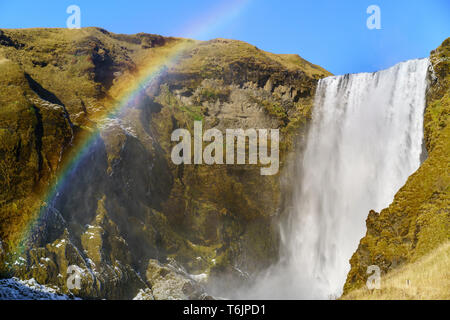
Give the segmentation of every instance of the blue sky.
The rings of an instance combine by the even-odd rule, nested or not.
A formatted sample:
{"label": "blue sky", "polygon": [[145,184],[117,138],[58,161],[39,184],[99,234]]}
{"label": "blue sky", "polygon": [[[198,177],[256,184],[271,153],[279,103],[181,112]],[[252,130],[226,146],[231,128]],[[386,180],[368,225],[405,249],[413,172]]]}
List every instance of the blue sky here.
{"label": "blue sky", "polygon": [[[376,71],[393,65],[398,62],[414,58],[425,57],[445,39],[450,36],[450,0],[344,0],[338,1],[328,0],[215,0],[167,0],[163,1],[155,0],[112,0],[108,1],[94,0],[52,0],[28,1],[18,0],[10,1],[0,0],[0,28],[59,27],[65,27],[68,16],[66,9],[69,5],[76,4],[81,8],[81,26],[98,26],[117,33],[133,33],[144,32],[172,36],[187,36],[202,40],[206,40],[218,37],[243,40],[257,46],[258,48],[276,53],[297,53],[304,58],[325,68],[335,74]],[[366,12],[367,7],[372,4],[379,5],[381,12],[381,30],[369,30],[366,25],[366,21],[369,16]]]}

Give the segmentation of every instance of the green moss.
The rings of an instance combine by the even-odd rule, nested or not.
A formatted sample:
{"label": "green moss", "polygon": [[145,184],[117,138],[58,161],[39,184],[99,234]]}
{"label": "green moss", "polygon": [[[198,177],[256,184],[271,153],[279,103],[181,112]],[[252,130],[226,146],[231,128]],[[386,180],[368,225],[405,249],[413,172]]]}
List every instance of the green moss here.
{"label": "green moss", "polygon": [[[13,245],[13,235],[17,235],[43,204],[41,191],[51,184],[63,164],[73,158],[80,143],[97,130],[98,121],[123,99],[123,94],[147,73],[152,62],[172,54],[174,46],[181,43],[193,45],[180,55],[180,64],[166,68],[162,85],[145,87],[147,95],[142,104],[128,108],[121,116],[132,125],[136,137],[127,136],[122,127],[110,128],[101,133],[105,155],[95,166],[102,178],[91,182],[93,193],[79,206],[74,203],[82,197],[87,197],[84,190],[71,190],[77,196],[60,211],[70,217],[65,236],[73,241],[72,245],[56,248],[57,241],[38,248],[32,255],[35,263],[44,256],[56,262],[47,266],[52,270],[48,274],[41,269],[32,272],[29,264],[17,272],[21,276],[35,276],[44,282],[66,285],[55,278],[71,262],[86,266],[86,255],[93,258],[100,275],[85,293],[89,298],[107,293],[123,297],[127,282],[135,272],[145,271],[144,260],[173,258],[192,273],[222,271],[234,273],[233,267],[238,264],[246,271],[255,272],[264,268],[276,258],[278,231],[271,228],[281,201],[279,176],[260,176],[260,166],[197,165],[175,166],[169,157],[173,144],[169,139],[174,128],[186,128],[192,132],[194,120],[200,120],[209,127],[219,126],[229,120],[249,124],[255,119],[223,114],[210,114],[208,110],[212,105],[228,107],[235,99],[249,102],[244,93],[258,95],[258,104],[267,112],[259,114],[266,122],[280,127],[282,134],[281,159],[291,150],[298,130],[306,129],[306,115],[317,77],[329,74],[306,63],[300,57],[271,55],[241,41],[219,40],[201,42],[144,35],[115,35],[96,28],[78,30],[57,29],[5,30],[5,34],[19,47],[2,47],[0,58],[0,237]],[[135,155],[133,148],[147,153],[153,168],[151,178],[144,183],[147,193],[136,200],[133,193],[116,196],[104,175],[114,180],[118,177],[128,178],[129,171],[121,165]],[[282,95],[263,88],[268,79],[287,88],[301,88],[303,97],[297,104],[289,94]],[[43,100],[30,88],[25,73],[41,86],[45,94]],[[41,112],[44,136],[36,136],[37,117],[34,106]],[[65,107],[73,124],[74,140],[64,115],[55,102]],[[102,217],[101,221],[88,220],[89,214]],[[42,138],[42,151],[37,150],[36,141]],[[95,231],[86,229],[85,223],[95,226]],[[42,169],[39,173],[39,156],[42,160]],[[76,253],[85,250],[82,257]]]}
{"label": "green moss", "polygon": [[286,110],[278,103],[272,103],[265,101],[263,101],[262,104],[267,112],[272,116],[274,116],[281,119],[285,119],[287,117]]}
{"label": "green moss", "polygon": [[185,112],[191,116],[194,121],[202,121],[204,117],[203,118],[202,110],[203,112],[202,106],[180,106],[179,109]]}
{"label": "green moss", "polygon": [[223,90],[223,89],[214,88],[202,87],[198,96],[198,102],[201,103],[205,101],[211,102],[215,102],[218,100],[223,102],[228,100],[230,93],[230,89]]}

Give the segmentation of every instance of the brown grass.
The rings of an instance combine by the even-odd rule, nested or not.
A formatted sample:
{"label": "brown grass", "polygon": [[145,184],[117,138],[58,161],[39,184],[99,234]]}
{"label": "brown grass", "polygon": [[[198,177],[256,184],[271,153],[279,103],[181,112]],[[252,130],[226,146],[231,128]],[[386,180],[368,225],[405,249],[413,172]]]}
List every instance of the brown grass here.
{"label": "brown grass", "polygon": [[381,278],[381,289],[370,290],[365,287],[352,291],[340,299],[346,300],[435,300],[439,299],[450,300],[450,240],[430,253],[415,262],[406,265],[387,274]]}

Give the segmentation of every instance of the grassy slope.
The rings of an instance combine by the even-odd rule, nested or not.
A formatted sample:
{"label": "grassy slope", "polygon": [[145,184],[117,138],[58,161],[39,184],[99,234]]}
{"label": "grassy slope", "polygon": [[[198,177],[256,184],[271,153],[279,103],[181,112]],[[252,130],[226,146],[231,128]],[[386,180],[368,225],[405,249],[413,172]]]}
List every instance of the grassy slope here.
{"label": "grassy slope", "polygon": [[387,300],[410,299],[418,300],[429,299],[450,299],[450,242],[445,242],[444,244],[416,261],[399,268],[381,277],[380,289],[369,290],[365,287],[352,291],[348,294],[342,297],[343,300]]}
{"label": "grassy slope", "polygon": [[232,63],[239,62],[259,65],[265,68],[283,69],[293,71],[302,71],[309,77],[317,79],[332,75],[328,71],[305,60],[297,55],[279,54],[275,54],[263,51],[252,45],[242,41],[225,39],[216,39],[206,42],[198,42],[198,46],[190,52],[191,58],[184,61],[177,67],[185,72],[190,72],[202,74],[211,74],[215,71],[220,72]]}

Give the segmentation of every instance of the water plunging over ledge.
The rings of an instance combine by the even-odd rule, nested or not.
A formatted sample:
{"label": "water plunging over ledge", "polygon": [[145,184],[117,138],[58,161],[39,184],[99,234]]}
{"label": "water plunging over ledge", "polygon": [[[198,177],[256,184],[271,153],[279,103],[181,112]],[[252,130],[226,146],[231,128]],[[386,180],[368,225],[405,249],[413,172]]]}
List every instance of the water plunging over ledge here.
{"label": "water plunging over ledge", "polygon": [[239,298],[298,299],[325,299],[340,296],[350,267],[349,260],[366,232],[365,221],[370,209],[380,211],[391,203],[395,194],[419,166],[422,150],[423,126],[428,58],[403,62],[383,71],[330,77],[320,80],[317,88],[311,125],[303,158],[298,159],[299,172],[294,192],[293,210],[283,231],[284,237],[281,262],[256,281],[255,286],[247,292],[238,293]]}

